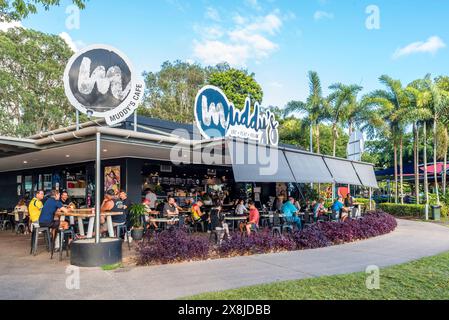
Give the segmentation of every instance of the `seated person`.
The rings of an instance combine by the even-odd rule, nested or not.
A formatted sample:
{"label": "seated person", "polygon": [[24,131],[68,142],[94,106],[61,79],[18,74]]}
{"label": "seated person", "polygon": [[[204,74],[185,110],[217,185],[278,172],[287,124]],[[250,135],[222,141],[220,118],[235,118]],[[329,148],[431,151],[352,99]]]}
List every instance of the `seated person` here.
{"label": "seated person", "polygon": [[62,213],[68,213],[70,209],[65,208],[60,201],[60,193],[56,190],[52,190],[48,199],[45,203],[42,209],[39,219],[39,227],[48,227],[52,229],[52,233],[53,239],[55,239],[56,231],[59,229],[68,229],[69,227],[68,223],[64,221],[62,223],[59,218]]}
{"label": "seated person", "polygon": [[337,199],[336,199],[332,205],[331,209],[333,213],[340,214],[340,218],[342,221],[346,220],[348,216],[349,208],[345,207],[343,202],[343,198],[341,196]]}
{"label": "seated person", "polygon": [[257,230],[259,225],[259,221],[260,217],[258,209],[256,207],[254,202],[252,201],[251,201],[248,203],[249,207],[249,219],[247,224],[246,225],[246,230],[248,235],[252,234],[251,233],[251,230]]}
{"label": "seated person", "polygon": [[236,205],[235,213],[237,216],[241,216],[247,214],[249,212],[247,208],[245,206],[243,198],[238,201],[237,207]]}
{"label": "seated person", "polygon": [[345,198],[344,201],[344,206],[349,208],[352,207],[353,207],[353,199],[350,193],[348,193]]}
{"label": "seated person", "polygon": [[[162,212],[163,217],[168,218],[174,218],[178,216],[179,216],[179,211],[174,197],[170,196],[169,196],[166,203],[164,205]],[[174,222],[168,222],[168,224],[174,224]]]}
{"label": "seated person", "polygon": [[147,229],[149,229],[151,225],[152,226],[153,226],[156,231],[158,228],[157,222],[151,221],[151,218],[156,217],[159,215],[159,212],[150,208],[150,200],[149,200],[145,198],[142,203],[146,208],[147,212],[147,214],[145,214],[145,221],[150,223],[147,225]]}
{"label": "seated person", "polygon": [[[100,211],[103,212],[121,212],[124,210],[120,210],[116,205],[116,202],[115,191],[111,189],[106,192],[104,197],[105,197],[101,205]],[[108,231],[107,222],[107,217],[102,215],[100,217],[100,231],[103,233]]]}
{"label": "seated person", "polygon": [[326,210],[324,206],[325,200],[322,198],[320,198],[318,203],[316,203],[313,209],[313,213],[314,221],[316,222],[320,216],[326,213]]}
{"label": "seated person", "polygon": [[226,235],[228,239],[230,239],[230,235],[229,228],[228,224],[224,222],[225,217],[222,211],[222,206],[218,203],[216,203],[216,205],[211,211],[209,221],[210,219],[210,226],[212,231],[216,230],[220,236],[219,241],[221,243],[225,235]]}
{"label": "seated person", "polygon": [[298,211],[298,210],[294,204],[295,203],[295,199],[293,197],[289,197],[289,199],[286,203],[285,202],[281,208],[281,212],[283,213],[284,217],[285,220],[291,223],[294,223],[298,229],[298,230],[302,230],[302,226],[301,219],[295,215]]}
{"label": "seated person", "polygon": [[192,217],[193,221],[196,222],[202,221],[206,221],[208,220],[208,216],[207,214],[202,212],[201,209],[202,205],[203,207],[203,202],[202,200],[198,200],[195,204],[193,204],[191,209]]}
{"label": "seated person", "polygon": [[[24,223],[26,227],[24,231],[26,235],[27,234],[29,229],[28,226],[29,218],[28,209],[24,198],[22,198],[22,200],[21,198],[16,206],[15,205],[14,211],[15,221],[16,223],[21,222],[23,222]],[[20,213],[22,216],[22,221],[20,221]]]}

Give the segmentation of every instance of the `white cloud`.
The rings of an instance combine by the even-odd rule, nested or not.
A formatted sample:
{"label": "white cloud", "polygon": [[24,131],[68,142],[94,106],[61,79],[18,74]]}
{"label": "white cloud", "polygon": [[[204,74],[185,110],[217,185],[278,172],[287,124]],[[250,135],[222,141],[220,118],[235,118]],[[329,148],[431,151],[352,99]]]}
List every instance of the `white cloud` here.
{"label": "white cloud", "polygon": [[86,46],[86,44],[82,41],[74,41],[70,35],[66,32],[61,32],[59,35],[67,44],[72,50],[72,51],[76,52]]}
{"label": "white cloud", "polygon": [[13,28],[19,27],[23,27],[20,21],[13,21],[9,22],[0,22],[0,31],[4,31],[5,32],[10,29]]}
{"label": "white cloud", "polygon": [[[253,17],[248,19],[238,15],[233,18],[235,25],[227,30],[214,27],[208,27],[199,29],[194,27],[195,31],[201,35],[201,40],[195,40],[193,44],[193,51],[194,57],[200,60],[204,63],[212,65],[227,61],[230,65],[240,67],[246,66],[247,60],[252,59],[257,62],[268,57],[278,49],[278,45],[269,38],[278,34],[283,24],[282,20],[279,16],[279,12],[275,12],[262,16]],[[245,21],[252,21],[249,25],[244,25]],[[215,34],[215,38],[210,36]]]}
{"label": "white cloud", "polygon": [[274,88],[278,88],[279,89],[284,87],[284,85],[283,84],[279,82],[273,81],[274,82],[270,82],[269,85],[270,86]]}
{"label": "white cloud", "polygon": [[330,12],[322,11],[316,11],[313,16],[315,21],[325,19],[332,19],[334,18],[334,14]]}
{"label": "white cloud", "polygon": [[220,15],[217,9],[216,9],[212,7],[208,7],[206,10],[205,16],[209,19],[214,21],[219,22],[221,21]]}
{"label": "white cloud", "polygon": [[398,48],[393,55],[393,59],[397,59],[401,57],[416,53],[429,53],[433,55],[439,50],[446,47],[446,45],[440,37],[436,36],[432,36],[425,41],[420,41],[412,43],[402,48]]}

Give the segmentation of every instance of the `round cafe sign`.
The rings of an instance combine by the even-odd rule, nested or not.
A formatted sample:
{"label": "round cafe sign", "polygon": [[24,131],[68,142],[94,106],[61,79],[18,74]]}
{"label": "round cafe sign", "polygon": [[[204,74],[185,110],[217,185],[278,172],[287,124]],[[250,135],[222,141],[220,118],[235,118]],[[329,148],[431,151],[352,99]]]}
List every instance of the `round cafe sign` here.
{"label": "round cafe sign", "polygon": [[73,106],[82,113],[92,117],[96,117],[105,118],[107,125],[113,125],[127,119],[135,110],[143,99],[144,89],[144,83],[142,79],[137,76],[130,61],[125,55],[115,48],[105,45],[92,45],[78,52],[69,60],[64,73],[64,85],[66,95]]}

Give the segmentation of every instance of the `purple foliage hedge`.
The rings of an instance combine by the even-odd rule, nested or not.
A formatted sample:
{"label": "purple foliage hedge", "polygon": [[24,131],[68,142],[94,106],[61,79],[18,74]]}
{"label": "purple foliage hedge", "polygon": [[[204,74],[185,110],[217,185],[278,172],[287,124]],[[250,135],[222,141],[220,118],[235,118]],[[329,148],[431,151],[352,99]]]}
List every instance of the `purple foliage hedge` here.
{"label": "purple foliage hedge", "polygon": [[269,230],[263,230],[248,237],[237,233],[233,234],[231,239],[225,240],[217,249],[209,244],[208,237],[188,234],[184,231],[177,230],[165,231],[145,239],[138,247],[138,264],[159,263],[168,263],[180,261],[204,259],[215,255],[221,257],[252,254],[320,248],[374,237],[392,232],[397,226],[396,220],[390,215],[382,211],[376,211],[365,214],[361,219],[342,222],[323,222],[314,224],[287,236],[273,236]]}
{"label": "purple foliage hedge", "polygon": [[158,263],[163,264],[191,260],[207,259],[209,254],[209,243],[208,238],[194,235],[190,235],[183,230],[174,229],[163,232],[151,234],[142,241],[137,247],[138,257],[138,264]]}

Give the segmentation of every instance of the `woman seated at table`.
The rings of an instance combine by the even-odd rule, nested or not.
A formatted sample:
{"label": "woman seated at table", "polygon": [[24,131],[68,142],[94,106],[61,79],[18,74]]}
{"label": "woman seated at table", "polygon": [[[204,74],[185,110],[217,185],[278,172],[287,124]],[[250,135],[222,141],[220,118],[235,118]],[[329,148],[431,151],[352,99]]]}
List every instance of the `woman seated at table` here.
{"label": "woman seated at table", "polygon": [[147,226],[148,230],[152,225],[156,231],[158,228],[158,226],[156,222],[150,220],[154,217],[160,214],[158,213],[160,212],[151,209],[150,206],[151,201],[147,199],[144,199],[142,203],[146,208],[147,215],[146,213],[145,217],[145,221],[149,223]]}
{"label": "woman seated at table", "polygon": [[219,241],[221,243],[225,235],[226,235],[229,240],[231,238],[229,230],[229,226],[228,224],[224,222],[225,218],[225,216],[222,211],[222,207],[220,203],[216,203],[215,207],[211,209],[210,218],[209,217],[210,226],[212,231],[217,231],[220,236]]}
{"label": "woman seated at table", "polygon": [[18,203],[15,207],[14,210],[14,214],[16,223],[20,222],[20,218],[19,215],[22,214],[22,222],[25,224],[26,228],[24,231],[26,235],[27,234],[29,233],[29,225],[28,227],[29,219],[28,208],[27,208],[25,199],[23,198],[21,199],[20,199]]}
{"label": "woman seated at table", "polygon": [[326,201],[322,198],[320,198],[318,202],[315,205],[313,209],[313,213],[314,221],[316,222],[320,216],[324,215],[326,212],[326,210],[324,206],[325,202]]}
{"label": "woman seated at table", "polygon": [[238,203],[235,210],[235,215],[240,216],[247,214],[249,212],[247,208],[245,206],[245,201],[242,199],[241,198],[238,202]]}
{"label": "woman seated at table", "polygon": [[347,193],[346,198],[345,196],[344,203],[345,207],[349,207],[347,208],[353,207],[353,199],[350,193]]}

